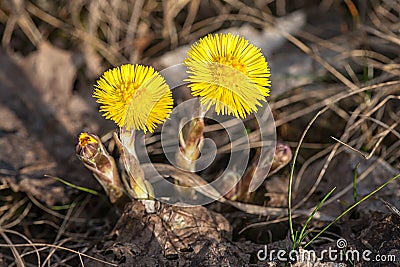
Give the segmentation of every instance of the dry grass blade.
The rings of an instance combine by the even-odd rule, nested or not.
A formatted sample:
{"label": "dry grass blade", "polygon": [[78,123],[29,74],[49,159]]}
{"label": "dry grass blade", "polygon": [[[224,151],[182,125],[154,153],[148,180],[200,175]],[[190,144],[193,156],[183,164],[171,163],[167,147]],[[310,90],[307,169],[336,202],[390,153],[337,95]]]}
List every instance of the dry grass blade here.
{"label": "dry grass blade", "polygon": [[[0,244],[0,247],[5,248],[9,248],[14,249],[18,247],[39,247],[54,248],[67,251],[81,256],[82,257],[90,259],[100,263],[106,264],[110,266],[117,266],[119,265],[109,262],[105,261],[80,252],[69,248],[57,245],[42,243],[28,243],[24,244]],[[4,233],[0,233],[3,236]],[[17,265],[20,266],[25,266],[23,265]]]}
{"label": "dry grass blade", "polygon": [[[239,231],[239,234],[243,234],[246,230],[253,228],[261,227],[272,224],[283,222],[288,220],[290,218],[286,217],[282,217],[284,218],[273,219],[275,220],[270,220],[263,222],[254,223],[250,224],[247,226],[243,228]],[[298,217],[302,215],[294,215],[293,218],[297,218]]]}
{"label": "dry grass blade", "polygon": [[17,218],[12,221],[7,223],[8,224],[0,224],[3,229],[9,229],[19,224],[23,221],[30,211],[32,206],[32,203],[28,203],[25,208],[22,212]]}
{"label": "dry grass blade", "polygon": [[[141,17],[141,12],[144,4],[144,0],[137,0],[134,5],[130,20],[128,24],[124,47],[125,45],[125,54],[129,54],[129,53],[132,48],[134,38],[138,27],[139,21]],[[130,57],[130,61],[133,62],[137,62],[138,60],[138,54],[136,49],[136,53],[132,53]]]}
{"label": "dry grass blade", "polygon": [[[55,242],[51,245],[54,245],[54,247],[52,247],[44,260],[42,265],[40,266],[43,267],[44,267],[49,264],[51,259],[55,254],[58,249],[58,247],[62,246],[69,241],[73,240],[71,238],[67,238],[67,239],[62,240],[59,242]],[[80,255],[79,253],[78,255]]]}
{"label": "dry grass blade", "polygon": [[[191,28],[195,20],[195,18],[198,12],[201,3],[200,1],[202,0],[193,0],[189,2],[191,3],[190,4],[187,17],[184,24],[183,23],[181,34],[184,37],[189,35],[191,30]],[[185,40],[188,41],[190,40]]]}
{"label": "dry grass blade", "polygon": [[27,9],[31,14],[55,27],[67,32],[71,35],[81,40],[85,43],[88,43],[96,47],[99,53],[113,65],[118,65],[118,62],[126,62],[127,60],[114,48],[109,46],[104,42],[95,36],[89,34],[80,28],[73,28],[68,24],[62,21],[47,13],[30,2],[27,2]]}
{"label": "dry grass blade", "polygon": [[385,206],[395,214],[400,217],[400,211],[392,204],[381,198],[378,198],[379,200],[385,204]]}
{"label": "dry grass blade", "polygon": [[[302,233],[320,234],[317,230],[340,211],[360,199],[375,184],[386,178],[386,173],[394,174],[400,166],[399,90],[400,86],[399,23],[400,2],[391,0],[345,1],[340,3],[331,0],[317,1],[180,0],[95,0],[53,1],[12,0],[0,2],[0,23],[3,30],[2,40],[3,54],[11,59],[27,73],[31,74],[32,90],[26,90],[9,99],[6,91],[0,102],[0,118],[7,118],[0,125],[0,147],[9,142],[0,159],[0,238],[4,241],[0,248],[4,264],[14,266],[68,266],[75,264],[115,266],[120,257],[139,265],[144,257],[163,263],[169,261],[145,248],[138,253],[136,239],[124,236],[129,241],[121,245],[106,237],[120,215],[118,207],[114,209],[83,191],[67,190],[63,201],[47,202],[48,193],[42,198],[40,191],[48,188],[40,178],[54,153],[69,153],[71,141],[45,131],[43,136],[30,133],[36,131],[24,117],[27,112],[19,103],[20,99],[44,118],[52,112],[63,124],[108,132],[111,126],[99,121],[96,104],[90,97],[93,82],[104,70],[127,62],[154,65],[157,69],[167,64],[161,60],[165,52],[183,51],[190,44],[210,33],[236,31],[255,45],[259,44],[271,67],[271,96],[267,98],[275,120],[276,137],[296,149],[290,176],[285,168],[269,177],[245,203],[235,202],[221,196],[217,185],[212,184],[223,171],[233,151],[251,150],[249,156],[256,159],[253,152],[272,145],[261,137],[260,130],[273,126],[256,124],[251,116],[242,121],[235,119],[205,126],[205,133],[218,145],[216,157],[210,166],[196,173],[184,172],[168,164],[152,163],[158,173],[169,181],[171,177],[195,188],[199,198],[220,202],[207,205],[207,209],[219,212],[229,220],[233,229],[233,241],[243,238],[254,243],[266,243],[277,237],[287,236],[287,224],[282,222],[296,218],[294,228],[311,222]],[[76,76],[71,78],[66,104],[46,109],[47,103],[53,104],[53,91],[36,84],[40,79],[35,66],[27,64],[40,52],[43,43],[70,55]],[[161,142],[161,133],[144,136],[149,161],[166,163],[173,141]],[[57,175],[79,180],[89,174],[77,168],[53,161]],[[391,184],[381,194],[393,199],[393,204],[380,200],[392,211],[391,218],[397,218],[397,184]],[[329,234],[330,239],[347,234],[349,224],[357,223],[351,215]],[[365,216],[365,209],[385,211],[383,204],[372,198],[352,214]],[[244,123],[243,138],[229,141],[225,130]],[[323,203],[324,208],[312,215],[317,202],[330,186],[340,188]],[[183,258],[179,249],[173,248],[184,266],[191,258],[190,252],[199,260],[204,251],[186,252]],[[176,224],[174,215],[163,221],[166,232],[176,235],[176,228],[165,226]],[[44,105],[30,106],[29,96],[37,93]],[[104,137],[110,151],[117,152],[111,133]],[[19,80],[15,76],[0,77],[0,85]],[[48,146],[42,150],[42,144],[55,140],[58,147]],[[26,153],[22,139],[34,145]],[[383,240],[382,247],[370,246],[379,251],[393,240]],[[231,256],[233,250],[226,250],[218,260]],[[45,119],[44,124],[53,130],[52,120]],[[164,197],[179,202],[180,198],[174,195]],[[240,242],[227,242],[240,248]],[[138,218],[146,226],[144,215]],[[179,216],[189,216],[184,214],[172,209]],[[51,203],[57,206],[49,207],[42,203]],[[348,180],[348,174],[353,174],[353,181]],[[2,70],[8,73],[8,63]],[[126,186],[129,177],[123,175]],[[353,169],[358,161],[361,168]],[[163,196],[162,187],[156,192]],[[244,267],[247,263],[231,265]],[[190,92],[176,103],[190,96]],[[286,187],[289,177],[291,189]],[[291,20],[292,15],[302,19]],[[126,192],[133,192],[128,185]],[[158,233],[152,229],[149,235]],[[154,245],[166,246],[163,242]]]}
{"label": "dry grass blade", "polygon": [[3,229],[4,233],[9,233],[20,237],[25,240],[30,244],[32,244],[32,246],[34,250],[29,252],[26,252],[20,255],[21,256],[21,260],[24,256],[31,254],[31,253],[35,253],[37,257],[37,266],[40,266],[41,263],[40,254],[39,250],[34,246],[31,240],[24,235],[16,231],[11,230],[7,229]]}
{"label": "dry grass blade", "polygon": [[[276,216],[281,217],[287,215],[287,209],[283,208],[279,208],[267,207],[257,205],[231,201],[225,198],[220,196],[220,193],[201,177],[196,174],[190,172],[186,172],[179,169],[171,165],[155,163],[150,165],[146,164],[142,164],[141,166],[145,172],[154,167],[160,176],[170,176],[179,181],[185,182],[189,186],[193,187],[197,191],[202,194],[208,197],[216,200],[222,203],[226,203],[247,213],[256,215],[267,216]],[[315,216],[322,221],[328,221],[332,219],[332,218],[321,213],[317,212]],[[297,210],[296,214],[302,215],[306,215],[310,213],[310,210]]]}
{"label": "dry grass blade", "polygon": [[[329,155],[325,162],[323,167],[316,181],[313,186],[302,200],[293,207],[289,205],[289,209],[295,210],[305,202],[313,194],[320,183],[327,169],[329,164],[333,158],[338,148],[338,144],[336,144]],[[334,100],[330,103],[332,104],[336,103],[344,99],[356,94],[370,90],[375,90],[387,87],[395,86],[400,84],[400,81],[392,81],[390,82],[364,87],[354,91],[349,92],[345,94],[340,95]],[[304,131],[299,145],[296,150],[295,155],[293,158],[293,166],[296,161],[299,150],[301,143],[312,124],[316,121],[316,119],[329,109],[329,105],[324,108],[315,115],[307,126],[306,130]],[[294,170],[292,167],[292,176]],[[353,126],[356,124],[349,124]],[[324,204],[327,205],[328,201]],[[353,116],[357,113],[353,113]],[[345,131],[345,137],[347,134]]]}
{"label": "dry grass blade", "polygon": [[41,33],[37,28],[33,21],[25,9],[25,2],[18,0],[13,0],[12,2],[13,12],[8,23],[6,27],[5,34],[2,40],[4,46],[8,46],[11,39],[12,32],[13,32],[17,23],[19,26],[32,43],[36,46],[39,44],[42,39]]}
{"label": "dry grass blade", "polygon": [[363,26],[363,27],[366,31],[375,35],[379,37],[395,44],[399,46],[400,46],[400,38],[392,33],[390,32],[386,32],[384,33],[374,28],[367,26]]}
{"label": "dry grass blade", "polygon": [[307,45],[300,41],[300,40],[289,33],[285,32],[281,31],[283,32],[280,32],[285,38],[294,44],[304,52],[310,55],[319,63],[333,75],[338,79],[345,85],[351,89],[351,90],[355,90],[359,89],[359,87],[350,81],[330,64],[320,56],[314,51],[307,46]]}
{"label": "dry grass blade", "polygon": [[11,251],[14,257],[16,265],[19,267],[23,267],[25,266],[24,261],[23,261],[21,256],[16,248],[16,247],[8,237],[5,233],[5,232],[0,229],[0,234],[2,237],[7,243],[5,246],[6,247],[8,247]]}
{"label": "dry grass blade", "polygon": [[163,0],[162,2],[163,4],[164,20],[163,37],[165,38],[169,37],[171,44],[173,48],[176,48],[178,44],[178,35],[176,27],[174,21],[175,18],[178,14],[190,1],[188,0]]}
{"label": "dry grass blade", "polygon": [[[47,213],[55,217],[63,219],[65,218],[65,215],[63,215],[47,207],[41,203],[30,194],[27,194],[28,197],[32,202],[34,204],[41,209]],[[85,222],[85,219],[73,218],[75,219],[71,219],[72,221],[77,222]]]}
{"label": "dry grass blade", "polygon": [[399,122],[394,123],[390,126],[380,121],[373,118],[367,117],[360,115],[360,116],[372,121],[379,125],[383,126],[387,130],[380,134],[378,141],[376,142],[373,148],[369,154],[367,155],[364,153],[354,148],[348,144],[336,138],[331,136],[331,138],[345,146],[353,151],[357,152],[359,154],[364,158],[367,160],[371,158],[374,154],[376,150],[388,133],[392,133],[395,134],[400,140],[400,135],[397,131],[393,130],[398,126]]}
{"label": "dry grass blade", "polygon": [[294,189],[293,191],[295,196],[296,194],[296,193],[299,189],[302,179],[303,175],[305,171],[309,166],[311,164],[317,160],[325,156],[331,152],[334,146],[335,145],[332,145],[317,153],[305,161],[302,165],[296,177],[295,182]]}
{"label": "dry grass blade", "polygon": [[2,41],[2,45],[3,47],[7,47],[9,46],[12,35],[13,32],[17,23],[17,17],[12,15],[7,19],[7,21],[3,34]]}
{"label": "dry grass blade", "polygon": [[366,155],[362,152],[354,148],[348,144],[332,136],[330,137],[337,142],[338,142],[343,145],[355,152],[359,154],[364,158],[367,159],[371,157],[368,155]]}
{"label": "dry grass blade", "polygon": [[[16,202],[8,204],[11,205],[7,208],[7,212],[3,214],[2,215],[0,219],[0,227],[4,228],[8,228],[4,226],[6,226],[6,222],[7,222],[12,219],[21,207],[27,203],[27,198],[24,198]],[[10,224],[13,225],[13,224],[14,223]],[[6,204],[5,206],[7,206]]]}

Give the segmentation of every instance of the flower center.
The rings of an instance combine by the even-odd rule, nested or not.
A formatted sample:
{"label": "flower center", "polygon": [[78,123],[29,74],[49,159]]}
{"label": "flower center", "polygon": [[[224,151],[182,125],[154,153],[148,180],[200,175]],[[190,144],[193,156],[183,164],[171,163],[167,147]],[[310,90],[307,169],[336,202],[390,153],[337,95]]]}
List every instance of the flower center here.
{"label": "flower center", "polygon": [[247,72],[244,65],[240,63],[237,59],[227,59],[221,57],[217,63],[212,64],[211,68],[210,68],[213,79],[213,83],[223,87],[232,91],[232,92],[237,94],[239,86],[246,82],[247,80],[245,73]]}
{"label": "flower center", "polygon": [[237,58],[232,56],[221,56],[217,58],[216,57],[216,62],[228,66],[230,66],[246,75],[248,74],[246,66]]}
{"label": "flower center", "polygon": [[79,145],[82,147],[84,147],[90,144],[91,143],[97,144],[98,143],[96,139],[95,139],[87,133],[83,132],[85,133],[81,133],[79,137]]}
{"label": "flower center", "polygon": [[136,92],[139,87],[139,85],[133,82],[125,82],[121,85],[120,96],[124,102],[125,103],[129,103],[132,99]]}

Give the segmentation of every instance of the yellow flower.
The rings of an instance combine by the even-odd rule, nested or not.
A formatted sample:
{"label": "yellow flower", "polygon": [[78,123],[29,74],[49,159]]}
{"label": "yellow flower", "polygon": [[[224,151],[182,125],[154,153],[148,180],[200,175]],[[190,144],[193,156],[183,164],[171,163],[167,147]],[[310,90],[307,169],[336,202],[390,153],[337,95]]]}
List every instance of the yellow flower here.
{"label": "yellow flower", "polygon": [[127,130],[136,129],[153,132],[157,125],[164,122],[170,115],[173,104],[172,93],[162,76],[151,67],[147,67],[140,65],[135,65],[127,64],[116,68],[106,71],[97,82],[93,95],[101,105],[100,110],[106,118],[115,121],[118,126],[127,128]]}
{"label": "yellow flower", "polygon": [[248,114],[257,111],[257,106],[261,106],[260,101],[265,101],[269,93],[270,80],[269,79],[270,74],[267,61],[259,49],[243,38],[229,33],[227,34],[221,34],[209,35],[201,39],[190,48],[185,63],[188,68],[189,77],[187,80],[193,96],[197,96],[201,97],[201,102],[208,109],[214,104],[217,114],[232,114],[238,117],[244,118]]}
{"label": "yellow flower", "polygon": [[79,146],[83,147],[87,146],[91,144],[96,144],[98,143],[96,139],[92,136],[86,132],[82,132],[79,136],[78,138],[78,142]]}

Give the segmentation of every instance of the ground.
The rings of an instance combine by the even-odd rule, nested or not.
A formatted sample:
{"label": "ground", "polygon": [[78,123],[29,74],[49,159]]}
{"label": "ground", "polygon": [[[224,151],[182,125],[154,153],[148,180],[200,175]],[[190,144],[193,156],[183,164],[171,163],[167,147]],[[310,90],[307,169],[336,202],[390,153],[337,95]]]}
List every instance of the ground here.
{"label": "ground", "polygon": [[[282,266],[289,263],[296,266],[400,266],[400,198],[399,181],[394,179],[369,198],[353,208],[354,204],[399,174],[400,165],[399,102],[400,94],[399,21],[400,5],[398,1],[283,1],[185,1],[115,1],[112,6],[106,1],[14,1],[0,2],[0,29],[2,33],[2,47],[0,51],[0,241],[0,265],[6,266]],[[120,158],[111,135],[118,127],[98,113],[98,105],[92,97],[94,83],[105,70],[128,62],[151,65],[166,75],[165,68],[173,66],[169,82],[180,75],[181,69],[176,64],[182,63],[189,45],[208,34],[222,31],[240,34],[259,47],[269,62],[272,84],[268,104],[274,116],[277,138],[291,147],[295,161],[268,177],[253,197],[246,202],[218,200],[206,205],[188,208],[157,202],[151,212],[139,201],[128,198],[115,205],[110,203],[101,187],[75,154],[78,135],[84,130],[99,135],[109,151],[116,159]],[[335,189],[307,225],[308,233],[297,252],[306,250],[318,253],[331,249],[346,251],[371,252],[369,261],[365,258],[354,261],[326,256],[321,260],[282,261],[276,254],[263,260],[261,254],[281,249],[288,252],[292,249],[288,212],[288,186],[293,169],[291,213],[294,231],[300,231],[313,210],[330,190]],[[159,128],[155,133],[146,135],[146,151],[153,163],[168,164],[161,148]],[[230,155],[219,151],[216,162],[208,169],[197,173],[194,179],[212,180],[222,172]],[[209,120],[206,126],[206,137],[213,139],[220,148],[231,144],[225,132],[214,130],[216,122]],[[254,148],[250,152],[250,161],[260,144],[251,132],[256,132],[258,125],[250,118],[245,125]],[[173,91],[175,104],[192,97],[184,86]],[[183,175],[162,165],[165,178]],[[322,231],[321,235],[305,248],[306,243]],[[324,228],[339,217],[328,229]],[[75,186],[94,190],[89,192]]]}

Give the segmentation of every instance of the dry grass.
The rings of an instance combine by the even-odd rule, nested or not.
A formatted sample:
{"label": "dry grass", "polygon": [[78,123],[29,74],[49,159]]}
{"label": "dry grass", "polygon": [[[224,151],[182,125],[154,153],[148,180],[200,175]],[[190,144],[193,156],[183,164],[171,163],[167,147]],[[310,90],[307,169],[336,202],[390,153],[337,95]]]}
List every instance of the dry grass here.
{"label": "dry grass", "polygon": [[[305,152],[300,154],[297,164],[298,169],[294,186],[294,194],[301,189],[303,174],[317,160],[323,159],[323,165],[312,187],[304,197],[294,204],[293,211],[296,216],[304,215],[306,211],[301,208],[318,189],[333,158],[348,148],[368,159],[375,155],[395,168],[400,168],[400,60],[398,52],[400,47],[399,26],[400,3],[396,1],[382,1],[372,0],[356,8],[352,1],[345,1],[338,8],[333,1],[323,0],[319,8],[331,9],[340,8],[349,24],[336,26],[358,29],[343,31],[342,35],[329,38],[320,37],[312,31],[312,26],[294,36],[281,30],[281,35],[305,54],[310,56],[328,72],[322,80],[314,81],[312,90],[306,85],[299,88],[288,88],[284,94],[273,98],[269,105],[274,112],[278,133],[294,147],[312,117],[318,113],[315,123],[308,131],[304,144]],[[89,80],[96,78],[104,69],[126,62],[146,62],[162,53],[191,42],[208,33],[233,25],[240,25],[246,21],[258,28],[273,27],[275,22],[275,15],[283,15],[300,7],[291,7],[283,0],[270,1],[260,6],[248,5],[246,1],[234,0],[227,1],[217,0],[182,0],[140,1],[116,0],[111,3],[105,0],[45,1],[26,1],[13,0],[0,2],[0,18],[3,49],[26,54],[33,50],[44,40],[48,40],[66,49],[77,51],[82,55],[83,75]],[[89,226],[88,217],[84,214],[97,199],[86,197],[77,198],[65,211],[59,212],[46,207],[30,195],[12,192],[7,184],[0,186],[0,235],[2,251],[0,261],[18,266],[68,266],[79,263],[83,266],[83,258],[92,256],[84,254],[113,226],[108,220],[90,219],[95,226]],[[280,222],[287,219],[287,209],[245,205],[237,207],[252,214],[270,215],[269,221],[252,225],[242,229]],[[159,136],[148,139],[149,149],[154,155],[160,152]],[[324,205],[330,205],[353,187],[350,182],[341,192],[337,192]],[[252,148],[262,145],[256,137],[260,134],[256,131],[251,134]],[[341,45],[344,39],[353,39],[355,44],[351,47]],[[361,182],[374,167],[372,166],[357,178]],[[326,58],[321,51],[335,52],[334,58]],[[219,130],[214,126],[209,126],[206,131]]]}

